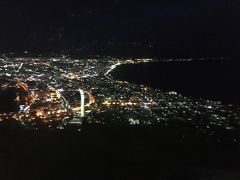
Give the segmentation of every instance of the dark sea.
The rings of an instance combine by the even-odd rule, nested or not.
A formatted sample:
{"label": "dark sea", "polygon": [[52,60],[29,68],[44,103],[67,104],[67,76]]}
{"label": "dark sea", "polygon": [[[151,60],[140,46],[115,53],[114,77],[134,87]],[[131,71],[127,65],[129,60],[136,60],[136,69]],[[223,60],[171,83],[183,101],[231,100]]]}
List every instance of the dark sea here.
{"label": "dark sea", "polygon": [[7,113],[14,112],[18,112],[19,108],[18,109],[18,105],[15,100],[17,92],[17,89],[13,88],[8,88],[6,89],[0,89],[0,113]]}
{"label": "dark sea", "polygon": [[203,60],[181,61],[172,61],[170,62],[162,61],[146,63],[132,64],[127,64],[119,66],[112,72],[112,76],[117,79],[127,81],[132,83],[141,84],[149,86],[153,88],[157,88],[166,91],[175,91],[189,97],[198,98],[208,99],[209,100],[220,101],[226,104],[240,105],[240,61],[237,59],[218,59],[212,60]]}

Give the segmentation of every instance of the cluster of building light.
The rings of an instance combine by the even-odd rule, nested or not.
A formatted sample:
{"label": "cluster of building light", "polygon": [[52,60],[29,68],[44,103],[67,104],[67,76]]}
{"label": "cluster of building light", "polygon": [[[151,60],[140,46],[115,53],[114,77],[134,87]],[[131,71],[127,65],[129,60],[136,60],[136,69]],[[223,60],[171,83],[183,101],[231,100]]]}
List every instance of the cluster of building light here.
{"label": "cluster of building light", "polygon": [[[0,76],[8,78],[9,73],[13,79],[18,81],[32,81],[41,82],[47,85],[48,90],[44,93],[37,89],[34,90],[28,87],[30,96],[27,101],[28,101],[29,112],[36,111],[36,116],[20,117],[27,119],[42,117],[44,119],[55,114],[51,120],[57,119],[61,119],[79,114],[83,108],[80,102],[81,98],[78,90],[81,87],[85,94],[85,107],[87,115],[87,121],[94,123],[111,124],[115,121],[132,125],[148,125],[159,124],[168,125],[168,121],[175,119],[189,123],[200,129],[213,129],[216,127],[224,127],[227,129],[240,126],[240,112],[239,108],[226,105],[216,102],[204,100],[196,100],[189,98],[183,96],[174,91],[166,92],[144,86],[132,84],[124,81],[114,80],[110,74],[114,69],[123,64],[127,64],[146,63],[154,61],[153,59],[120,59],[110,58],[88,59],[72,59],[63,57],[57,58],[16,58],[5,60],[0,60]],[[48,111],[34,109],[34,104],[40,100],[42,103],[53,104],[57,104],[56,108],[49,106]],[[179,61],[188,61],[192,59],[179,59]],[[7,86],[3,84],[0,86],[4,87]]]}

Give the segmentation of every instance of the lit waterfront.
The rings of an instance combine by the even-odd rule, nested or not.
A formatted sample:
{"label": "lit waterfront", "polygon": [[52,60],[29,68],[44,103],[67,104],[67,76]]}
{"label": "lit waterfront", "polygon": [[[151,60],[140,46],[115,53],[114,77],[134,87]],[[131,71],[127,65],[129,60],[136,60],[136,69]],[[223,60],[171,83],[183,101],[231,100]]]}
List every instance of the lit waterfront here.
{"label": "lit waterfront", "polygon": [[[200,99],[198,100],[186,97],[174,91],[164,92],[159,89],[155,89],[142,85],[132,84],[124,81],[114,80],[111,75],[111,71],[123,64],[131,64],[152,62],[155,60],[149,59],[123,59],[109,58],[87,59],[74,59],[62,57],[56,58],[15,58],[1,59],[1,66],[0,73],[2,78],[16,84],[15,86],[20,86],[28,92],[26,99],[21,106],[22,111],[15,113],[1,114],[1,120],[8,118],[16,119],[23,122],[28,125],[35,126],[36,122],[40,122],[51,128],[55,128],[60,124],[68,122],[75,118],[80,118],[81,106],[81,99],[79,89],[84,90],[85,114],[84,121],[89,124],[100,124],[108,126],[143,126],[152,127],[159,126],[166,127],[175,122],[182,122],[190,125],[196,130],[204,133],[211,138],[218,130],[231,131],[238,129],[240,126],[240,112],[239,108],[231,105],[227,105],[213,101]],[[240,139],[234,137],[231,141],[238,142]],[[191,61],[191,59],[181,59],[177,61]]]}

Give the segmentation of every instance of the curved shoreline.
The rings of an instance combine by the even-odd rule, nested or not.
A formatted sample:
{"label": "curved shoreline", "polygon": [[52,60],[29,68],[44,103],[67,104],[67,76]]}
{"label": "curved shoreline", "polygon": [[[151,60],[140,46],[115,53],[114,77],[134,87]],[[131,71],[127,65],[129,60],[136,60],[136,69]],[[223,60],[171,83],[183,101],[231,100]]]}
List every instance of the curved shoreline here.
{"label": "curved shoreline", "polygon": [[[114,64],[111,66],[110,67],[106,73],[104,73],[105,76],[109,78],[109,75],[113,78],[111,75],[111,72],[117,68],[118,67],[122,65],[133,64],[148,63],[154,62],[153,59],[136,59],[135,61],[133,60],[129,60],[121,61],[121,62],[119,61],[115,64]],[[158,60],[157,62],[159,62]]]}
{"label": "curved shoreline", "polygon": [[[150,61],[147,63],[137,62],[128,62],[124,61],[120,63],[115,64],[114,68],[112,68],[108,71],[107,75],[116,81],[125,81],[129,83],[141,85],[145,85],[153,88],[162,90],[166,92],[173,91],[180,93],[187,97],[192,97],[198,99],[202,99],[214,101],[220,101],[227,104],[239,105],[239,96],[237,92],[239,88],[236,83],[238,78],[238,74],[239,74],[236,70],[239,64],[235,60],[231,61],[216,61],[216,63],[213,61],[190,61],[182,63],[178,61],[170,61],[174,64],[164,61]],[[123,68],[119,65],[127,65],[129,64],[140,64],[139,67],[133,66],[127,66],[119,71],[114,75],[113,71],[118,67]],[[159,82],[165,86],[159,87]],[[150,64],[154,62],[158,63],[160,64]],[[132,71],[135,74],[131,74]],[[146,68],[144,64],[146,63]]]}

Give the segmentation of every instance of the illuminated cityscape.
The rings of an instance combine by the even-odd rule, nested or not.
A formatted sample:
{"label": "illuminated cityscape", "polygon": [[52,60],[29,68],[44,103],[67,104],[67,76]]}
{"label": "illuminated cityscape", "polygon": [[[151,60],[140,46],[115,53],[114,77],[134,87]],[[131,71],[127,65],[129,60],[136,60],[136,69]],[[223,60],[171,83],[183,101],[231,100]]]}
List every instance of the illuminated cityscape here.
{"label": "illuminated cityscape", "polygon": [[[1,59],[1,67],[0,75],[6,82],[1,85],[1,89],[13,87],[23,91],[15,99],[19,107],[17,112],[2,113],[0,117],[2,121],[8,119],[14,119],[32,128],[37,129],[40,127],[45,127],[53,129],[62,128],[67,124],[77,120],[81,124],[83,121],[87,124],[100,124],[112,127],[143,126],[150,127],[167,126],[173,122],[177,121],[186,123],[192,125],[196,130],[205,134],[210,138],[214,137],[218,141],[222,140],[215,137],[216,133],[219,129],[224,129],[227,131],[234,131],[240,127],[240,111],[239,107],[231,105],[225,105],[218,101],[213,101],[200,99],[198,100],[185,96],[173,91],[165,92],[142,85],[133,84],[123,81],[116,80],[111,76],[111,72],[117,67],[123,64],[133,64],[154,62],[158,60],[148,59],[118,59],[109,57],[105,58],[89,59],[74,59],[66,57],[58,57],[54,58],[15,58]],[[233,136],[229,141],[240,142],[239,138]],[[191,59],[164,60],[167,61],[191,61]]]}
{"label": "illuminated cityscape", "polygon": [[240,1],[218,0],[103,0],[66,0],[37,1],[3,0],[0,3],[0,17],[1,21],[0,36],[0,180],[62,180],[233,180],[240,180],[240,67],[240,53],[239,49],[240,35]]}

